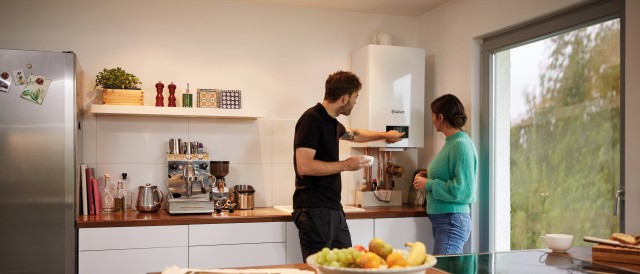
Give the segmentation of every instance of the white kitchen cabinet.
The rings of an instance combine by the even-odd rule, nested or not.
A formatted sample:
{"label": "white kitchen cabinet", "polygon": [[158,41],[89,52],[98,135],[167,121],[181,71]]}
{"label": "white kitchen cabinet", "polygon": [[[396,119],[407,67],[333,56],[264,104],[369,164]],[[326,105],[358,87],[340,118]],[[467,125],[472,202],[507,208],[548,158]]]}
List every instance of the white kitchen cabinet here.
{"label": "white kitchen cabinet", "polygon": [[299,241],[298,230],[293,222],[286,222],[286,264],[299,263],[303,263]]}
{"label": "white kitchen cabinet", "polygon": [[[254,223],[202,224],[194,225],[90,228],[78,228],[78,268],[80,274],[87,273],[95,274],[108,273],[143,273],[161,271],[166,267],[173,265],[202,269],[244,267],[301,263],[302,259],[299,243],[298,230],[293,222],[262,222]],[[395,248],[403,248],[405,242],[421,241],[425,243],[431,253],[432,247],[431,225],[427,217],[409,217],[405,218],[361,219],[347,219],[354,245],[362,245],[366,247],[373,237],[379,237],[388,242]]]}
{"label": "white kitchen cabinet", "polygon": [[224,268],[245,267],[272,265],[281,265],[286,264],[286,242],[280,242],[278,243],[268,243],[248,244],[226,245],[204,246],[193,246],[189,247],[189,267],[200,269]]}
{"label": "white kitchen cabinet", "polygon": [[90,251],[83,251],[79,252],[78,261],[78,274],[111,274],[115,273],[122,274],[136,274],[154,272],[160,272],[168,266],[175,265],[183,267],[188,265],[188,247],[181,247],[163,248],[112,250]]}
{"label": "white kitchen cabinet", "polygon": [[189,268],[214,268],[286,264],[286,222],[264,222],[262,223],[240,223],[218,224],[189,225]]}
{"label": "white kitchen cabinet", "polygon": [[403,249],[406,242],[422,241],[427,247],[430,254],[433,248],[433,241],[431,223],[427,217],[407,217],[405,218],[386,218],[374,219],[375,237],[381,238],[386,242],[390,244],[395,248],[399,249]]}
{"label": "white kitchen cabinet", "polygon": [[105,273],[143,273],[157,271],[161,271],[167,266],[173,265],[184,266],[188,265],[188,226],[183,225],[179,226],[153,226],[131,227],[89,228],[78,229],[78,273],[89,273],[96,274]]}
{"label": "white kitchen cabinet", "polygon": [[[369,242],[374,236],[374,219],[348,219],[347,223],[349,227],[353,245],[362,245],[367,247]],[[298,230],[293,222],[287,222],[287,259],[286,264],[301,263],[303,262],[299,240]]]}
{"label": "white kitchen cabinet", "polygon": [[349,227],[352,240],[352,245],[361,245],[367,247],[370,241],[374,236],[374,219],[352,219],[347,221]]}

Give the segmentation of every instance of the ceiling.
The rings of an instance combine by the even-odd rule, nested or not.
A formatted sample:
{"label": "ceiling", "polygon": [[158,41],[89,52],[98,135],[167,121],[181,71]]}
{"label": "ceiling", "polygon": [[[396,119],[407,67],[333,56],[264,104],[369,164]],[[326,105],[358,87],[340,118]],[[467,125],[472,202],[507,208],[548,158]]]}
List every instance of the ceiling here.
{"label": "ceiling", "polygon": [[408,16],[415,17],[423,14],[441,5],[450,0],[235,0],[237,1],[272,4],[295,6],[310,8],[324,9],[344,11],[392,15]]}

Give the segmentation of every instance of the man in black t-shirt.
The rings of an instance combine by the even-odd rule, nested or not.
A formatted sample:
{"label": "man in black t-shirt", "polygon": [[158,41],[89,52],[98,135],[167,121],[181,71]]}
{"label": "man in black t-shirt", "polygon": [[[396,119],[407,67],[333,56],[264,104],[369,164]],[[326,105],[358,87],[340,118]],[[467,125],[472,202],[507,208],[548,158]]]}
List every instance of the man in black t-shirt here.
{"label": "man in black t-shirt", "polygon": [[333,248],[344,248],[351,247],[351,237],[341,205],[341,179],[340,172],[358,170],[369,164],[363,156],[350,157],[343,161],[339,161],[339,140],[346,140],[354,142],[369,142],[383,139],[389,142],[398,142],[404,134],[393,130],[386,132],[377,132],[360,129],[347,129],[335,118],[340,115],[348,116],[356,103],[361,84],[357,76],[351,72],[339,71],[328,77],[325,84],[325,93],[323,101],[305,111],[299,119],[295,127],[294,150],[294,167],[296,174],[296,187],[293,197],[293,220],[299,230],[299,234],[303,260],[308,256],[319,251],[324,247]]}

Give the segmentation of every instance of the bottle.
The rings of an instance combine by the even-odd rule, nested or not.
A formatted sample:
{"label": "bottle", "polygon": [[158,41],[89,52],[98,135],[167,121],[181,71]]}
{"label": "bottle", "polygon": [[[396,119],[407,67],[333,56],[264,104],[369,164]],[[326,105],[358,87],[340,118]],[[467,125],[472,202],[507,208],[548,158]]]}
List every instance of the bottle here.
{"label": "bottle", "polygon": [[376,179],[372,179],[371,188],[372,191],[376,191],[377,189],[377,181]]}
{"label": "bottle", "polygon": [[362,178],[360,182],[359,189],[362,192],[367,191],[367,187],[366,178]]}
{"label": "bottle", "polygon": [[127,211],[133,210],[132,209],[132,194],[129,185],[129,181],[127,178],[128,173],[122,173],[123,189],[124,187],[125,195],[125,206],[124,210]]}
{"label": "bottle", "polygon": [[123,187],[123,182],[120,180],[118,180],[117,185],[117,189],[116,194],[114,200],[114,204],[115,212],[124,212],[125,210],[125,191]]}
{"label": "bottle", "polygon": [[189,93],[189,83],[187,83],[187,88],[185,92],[182,96],[182,105],[183,107],[187,107],[191,108],[192,106],[192,94]]}
{"label": "bottle", "polygon": [[106,213],[110,213],[115,211],[115,192],[110,182],[110,175],[105,173],[104,178],[104,186],[102,196],[102,207],[101,212]]}

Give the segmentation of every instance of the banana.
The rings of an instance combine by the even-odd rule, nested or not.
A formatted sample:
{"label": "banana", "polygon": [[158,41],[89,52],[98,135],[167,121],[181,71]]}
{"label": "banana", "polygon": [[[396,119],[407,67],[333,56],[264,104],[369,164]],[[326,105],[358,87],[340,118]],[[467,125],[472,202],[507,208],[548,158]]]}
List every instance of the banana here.
{"label": "banana", "polygon": [[427,256],[426,247],[422,242],[417,241],[412,243],[410,242],[405,243],[405,246],[410,247],[409,255],[406,261],[407,261],[408,266],[415,266],[422,265],[425,261]]}

